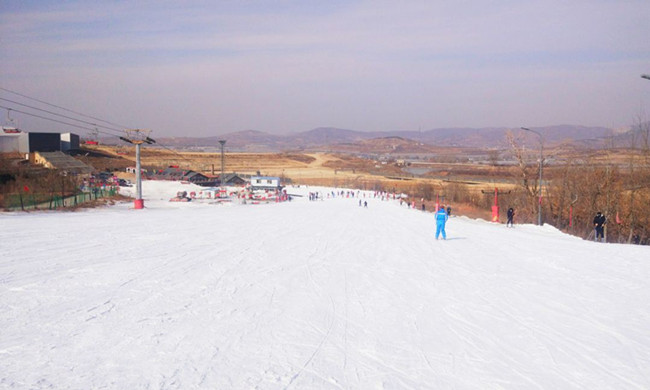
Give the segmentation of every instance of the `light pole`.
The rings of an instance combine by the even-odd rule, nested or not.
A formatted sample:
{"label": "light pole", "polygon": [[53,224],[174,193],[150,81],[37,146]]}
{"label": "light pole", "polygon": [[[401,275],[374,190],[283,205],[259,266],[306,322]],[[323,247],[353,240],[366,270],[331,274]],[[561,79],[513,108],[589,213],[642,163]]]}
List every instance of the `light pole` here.
{"label": "light pole", "polygon": [[524,127],[521,127],[521,129],[535,134],[539,137],[540,147],[539,173],[539,191],[538,212],[538,225],[542,227],[542,183],[543,161],[543,138],[540,132]]}
{"label": "light pole", "polygon": [[224,168],[225,164],[224,151],[224,146],[226,142],[226,140],[219,140],[219,142],[221,146],[221,170],[220,183],[220,187],[225,188],[224,183]]}

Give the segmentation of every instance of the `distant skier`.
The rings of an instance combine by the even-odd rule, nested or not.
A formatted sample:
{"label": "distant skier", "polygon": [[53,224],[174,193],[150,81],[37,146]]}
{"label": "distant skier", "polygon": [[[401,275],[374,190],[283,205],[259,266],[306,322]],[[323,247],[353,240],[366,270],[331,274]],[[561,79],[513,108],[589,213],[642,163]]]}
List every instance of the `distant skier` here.
{"label": "distant skier", "polygon": [[507,222],[506,226],[509,227],[514,227],[513,220],[515,213],[513,208],[512,207],[508,209],[507,214]]}
{"label": "distant skier", "polygon": [[435,213],[436,223],[436,232],[435,237],[437,241],[441,232],[442,234],[443,240],[446,240],[446,235],[445,226],[447,219],[448,221],[448,216],[445,210],[445,206],[441,206],[439,210]]}
{"label": "distant skier", "polygon": [[447,206],[447,209],[446,209],[448,217],[451,217],[451,207],[449,206]]}
{"label": "distant skier", "polygon": [[606,223],[606,218],[601,212],[597,212],[597,213],[593,221],[595,230],[595,241],[600,241],[604,242],[604,227]]}
{"label": "distant skier", "polygon": [[421,208],[422,211],[425,211],[425,205],[426,204],[422,203]]}
{"label": "distant skier", "polygon": [[368,205],[367,201],[364,201],[364,208],[365,208],[369,207],[366,205]]}

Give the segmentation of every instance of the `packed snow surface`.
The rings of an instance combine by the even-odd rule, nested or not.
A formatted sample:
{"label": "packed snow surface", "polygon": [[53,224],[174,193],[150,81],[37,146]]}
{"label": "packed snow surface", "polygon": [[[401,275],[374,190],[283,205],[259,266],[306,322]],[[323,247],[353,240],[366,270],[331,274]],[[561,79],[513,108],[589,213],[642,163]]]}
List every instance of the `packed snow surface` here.
{"label": "packed snow surface", "polygon": [[167,202],[178,191],[192,187],[179,184],[144,182],[145,210],[133,210],[133,202],[79,212],[0,213],[0,388],[43,389],[642,389],[650,389],[650,248],[583,241],[547,226],[517,225],[514,229],[480,220],[452,217],[447,224],[447,241],[436,241],[434,215],[365,194],[368,208],[359,207],[358,198],[338,197],[309,202],[308,191],[332,192],[323,188],[288,188],[288,192],[301,196],[290,202],[253,205]]}

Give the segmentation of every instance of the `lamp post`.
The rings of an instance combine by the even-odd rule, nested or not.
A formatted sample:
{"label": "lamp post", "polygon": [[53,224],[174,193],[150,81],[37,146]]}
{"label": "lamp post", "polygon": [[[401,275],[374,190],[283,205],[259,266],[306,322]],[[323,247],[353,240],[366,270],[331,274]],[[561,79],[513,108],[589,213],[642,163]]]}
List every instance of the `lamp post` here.
{"label": "lamp post", "polygon": [[521,127],[521,129],[535,134],[539,137],[540,147],[539,173],[539,191],[538,212],[538,225],[542,227],[542,183],[543,161],[543,138],[540,132],[524,127]]}
{"label": "lamp post", "polygon": [[221,167],[220,186],[221,188],[225,188],[224,183],[224,175],[225,177],[224,170],[225,163],[224,152],[224,146],[226,142],[226,140],[219,140],[219,142],[221,146]]}

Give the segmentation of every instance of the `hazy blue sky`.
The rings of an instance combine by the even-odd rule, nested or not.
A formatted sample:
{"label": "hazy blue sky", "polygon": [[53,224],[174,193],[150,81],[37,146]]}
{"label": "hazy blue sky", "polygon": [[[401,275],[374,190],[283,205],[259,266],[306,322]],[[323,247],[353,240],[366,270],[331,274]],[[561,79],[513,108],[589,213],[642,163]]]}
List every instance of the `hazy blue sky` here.
{"label": "hazy blue sky", "polygon": [[[650,81],[639,78],[642,73],[650,73],[650,4],[648,0],[492,1],[160,1],[26,1],[0,0],[0,83],[2,87],[127,126],[153,129],[152,136],[185,135],[206,136],[251,129],[280,134],[328,126],[367,131],[412,130],[446,127],[535,126],[570,124],[615,127],[628,126],[650,109]],[[56,126],[15,114],[25,129],[35,131]],[[14,99],[2,90],[0,96]]]}

